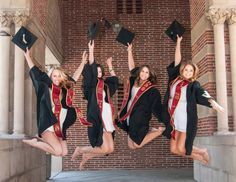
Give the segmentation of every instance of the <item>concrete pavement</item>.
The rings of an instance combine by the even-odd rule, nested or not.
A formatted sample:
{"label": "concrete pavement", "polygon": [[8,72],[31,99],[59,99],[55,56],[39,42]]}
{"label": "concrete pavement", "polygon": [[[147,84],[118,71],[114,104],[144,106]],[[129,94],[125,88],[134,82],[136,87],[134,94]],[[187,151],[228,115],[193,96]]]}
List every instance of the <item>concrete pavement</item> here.
{"label": "concrete pavement", "polygon": [[194,182],[193,177],[193,169],[167,169],[145,170],[119,170],[111,169],[113,170],[91,171],[74,171],[62,172],[53,177],[54,178],[47,181],[48,182]]}

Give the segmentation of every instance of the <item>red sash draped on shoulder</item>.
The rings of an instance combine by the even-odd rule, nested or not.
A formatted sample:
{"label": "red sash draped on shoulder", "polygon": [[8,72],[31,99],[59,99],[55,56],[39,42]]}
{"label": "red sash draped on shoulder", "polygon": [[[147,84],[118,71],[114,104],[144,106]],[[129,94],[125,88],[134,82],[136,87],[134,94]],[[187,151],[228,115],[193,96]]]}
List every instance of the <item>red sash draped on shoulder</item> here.
{"label": "red sash draped on shoulder", "polygon": [[[53,125],[54,129],[54,131],[57,137],[64,138],[60,124],[60,117],[61,109],[62,109],[60,96],[61,94],[61,87],[57,86],[54,84],[52,84],[52,100],[55,108],[54,110],[54,114],[57,120],[57,122]],[[74,107],[76,111],[77,116],[81,124],[87,126],[91,126],[92,124],[86,120],[83,116],[81,111],[78,107]],[[68,89],[67,90],[66,101],[66,105],[69,107],[73,107],[73,99],[74,93],[72,88]]]}
{"label": "red sash draped on shoulder", "polygon": [[[149,81],[145,81],[141,86],[134,98],[129,109],[128,110],[125,115],[118,119],[119,122],[122,122],[123,121],[130,115],[135,104],[142,95],[151,88],[156,86],[154,85]],[[130,88],[130,84],[129,81],[125,90],[124,96],[121,108],[118,115],[119,117],[121,112],[127,104],[129,98]]]}
{"label": "red sash draped on shoulder", "polygon": [[[78,107],[74,107],[76,111],[76,113],[80,123],[85,126],[92,126],[92,124],[85,119],[81,111]],[[73,102],[74,92],[72,88],[68,89],[67,90],[66,100],[66,104],[68,107],[72,107],[73,106]]]}
{"label": "red sash draped on shoulder", "polygon": [[[102,120],[103,128],[106,130],[104,122],[102,117],[103,107],[103,94],[104,84],[105,86],[104,80],[100,79],[98,79],[98,81],[96,89],[96,95],[97,101],[99,108],[100,112],[100,116]],[[106,92],[107,90],[106,94],[107,92],[108,101],[110,105],[112,113],[112,116],[113,124],[116,128],[116,125],[114,123],[115,115],[115,110],[112,100],[110,96],[110,94],[108,86],[107,85],[107,89]]]}
{"label": "red sash draped on shoulder", "polygon": [[181,94],[181,88],[189,84],[189,81],[187,80],[183,80],[179,77],[177,77],[174,81],[170,83],[170,92],[173,87],[173,86],[177,81],[182,80],[177,84],[174,96],[171,107],[169,107],[170,121],[171,126],[172,124],[173,129],[171,133],[171,136],[174,140],[175,138],[175,128],[173,115],[177,106],[178,105]]}
{"label": "red sash draped on shoulder", "polygon": [[56,84],[52,84],[52,100],[55,107],[54,112],[55,118],[56,116],[57,122],[52,126],[54,127],[54,131],[57,137],[64,138],[63,135],[62,130],[60,124],[60,115],[62,106],[61,105],[60,99],[61,89],[60,87],[55,85]]}

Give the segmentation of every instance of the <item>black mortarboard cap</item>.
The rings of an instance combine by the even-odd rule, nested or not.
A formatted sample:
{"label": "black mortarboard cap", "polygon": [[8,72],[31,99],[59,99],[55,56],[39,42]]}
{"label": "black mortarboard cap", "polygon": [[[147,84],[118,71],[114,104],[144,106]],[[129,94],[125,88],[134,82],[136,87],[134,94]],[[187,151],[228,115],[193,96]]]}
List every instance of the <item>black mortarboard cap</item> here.
{"label": "black mortarboard cap", "polygon": [[92,22],[94,23],[90,23],[88,29],[88,37],[90,40],[94,40],[99,31],[99,22]]}
{"label": "black mortarboard cap", "polygon": [[111,24],[107,19],[103,18],[102,17],[103,24],[104,22],[104,27],[108,29],[110,29],[111,28]]}
{"label": "black mortarboard cap", "polygon": [[185,28],[177,21],[175,19],[167,29],[165,32],[175,43],[177,40],[177,33],[178,35],[178,36],[182,36],[185,31]]}
{"label": "black mortarboard cap", "polygon": [[118,42],[123,44],[127,46],[128,44],[126,43],[129,43],[130,44],[133,40],[135,36],[135,33],[131,32],[128,30],[122,27],[117,37],[116,38],[116,39]]}
{"label": "black mortarboard cap", "polygon": [[26,51],[26,48],[30,49],[33,45],[37,39],[37,37],[31,32],[23,26],[22,26],[17,33],[13,36],[12,41],[15,44],[23,50]]}

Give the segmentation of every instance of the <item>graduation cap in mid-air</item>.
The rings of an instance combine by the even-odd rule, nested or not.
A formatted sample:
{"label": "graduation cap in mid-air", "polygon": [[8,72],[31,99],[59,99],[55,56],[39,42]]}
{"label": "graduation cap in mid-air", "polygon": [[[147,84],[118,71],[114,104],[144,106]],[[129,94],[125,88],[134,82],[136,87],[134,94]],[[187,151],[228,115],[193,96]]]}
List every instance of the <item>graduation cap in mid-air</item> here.
{"label": "graduation cap in mid-air", "polygon": [[26,51],[26,48],[30,49],[33,45],[37,39],[37,37],[31,32],[26,28],[23,25],[14,36],[13,35],[12,42],[15,44],[20,48],[25,51]]}
{"label": "graduation cap in mid-air", "polygon": [[175,19],[167,29],[165,32],[168,36],[169,37],[175,42],[177,41],[177,34],[179,37],[183,35],[185,31],[185,28],[176,20]]}
{"label": "graduation cap in mid-air", "polygon": [[123,27],[122,27],[118,34],[116,38],[117,41],[122,44],[128,46],[128,43],[131,44],[135,36],[135,33],[134,33]]}
{"label": "graduation cap in mid-air", "polygon": [[100,26],[98,21],[96,22],[91,22],[89,25],[87,34],[89,39],[92,40],[96,39],[95,38],[98,34]]}

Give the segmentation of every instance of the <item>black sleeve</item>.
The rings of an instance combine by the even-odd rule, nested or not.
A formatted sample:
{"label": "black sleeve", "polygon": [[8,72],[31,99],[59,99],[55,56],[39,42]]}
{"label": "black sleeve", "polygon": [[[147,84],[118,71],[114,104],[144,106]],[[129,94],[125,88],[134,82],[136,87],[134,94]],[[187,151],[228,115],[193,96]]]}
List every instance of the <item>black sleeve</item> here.
{"label": "black sleeve", "polygon": [[76,83],[76,81],[72,78],[74,77],[72,77],[67,74],[66,75],[68,79],[68,81],[70,81],[74,83]]}
{"label": "black sleeve", "polygon": [[35,89],[36,91],[36,95],[38,92],[40,83],[44,83],[49,87],[51,87],[52,82],[48,75],[44,72],[40,70],[37,66],[33,66],[30,70],[30,72],[29,73]]}
{"label": "black sleeve", "polygon": [[209,99],[213,99],[206,90],[203,89],[198,81],[195,81],[194,86],[196,100],[197,104],[203,105],[209,107],[211,107],[211,105],[209,101]]}
{"label": "black sleeve", "polygon": [[159,121],[162,122],[162,109],[161,96],[159,91],[155,88],[154,87],[149,97],[149,102],[152,103],[151,106],[152,112],[155,117],[158,118]]}
{"label": "black sleeve", "polygon": [[104,82],[108,85],[110,93],[111,98],[115,93],[118,88],[119,84],[118,77],[116,76],[110,76],[112,77],[107,77]]}
{"label": "black sleeve", "polygon": [[180,75],[179,71],[181,63],[180,65],[179,63],[176,67],[174,62],[172,62],[167,68],[168,75],[169,79],[169,82],[173,80],[179,76]]}
{"label": "black sleeve", "polygon": [[136,67],[130,71],[130,81],[131,83],[135,81],[138,76],[139,68],[140,67]]}
{"label": "black sleeve", "polygon": [[130,71],[130,76],[132,77],[136,77],[134,78],[138,77],[138,75],[139,67],[136,67]]}
{"label": "black sleeve", "polygon": [[90,65],[87,63],[84,68],[82,72],[83,77],[83,81],[82,86],[84,95],[86,99],[88,99],[90,94],[91,94],[92,89],[96,87],[97,81],[97,67],[96,63],[94,63]]}

